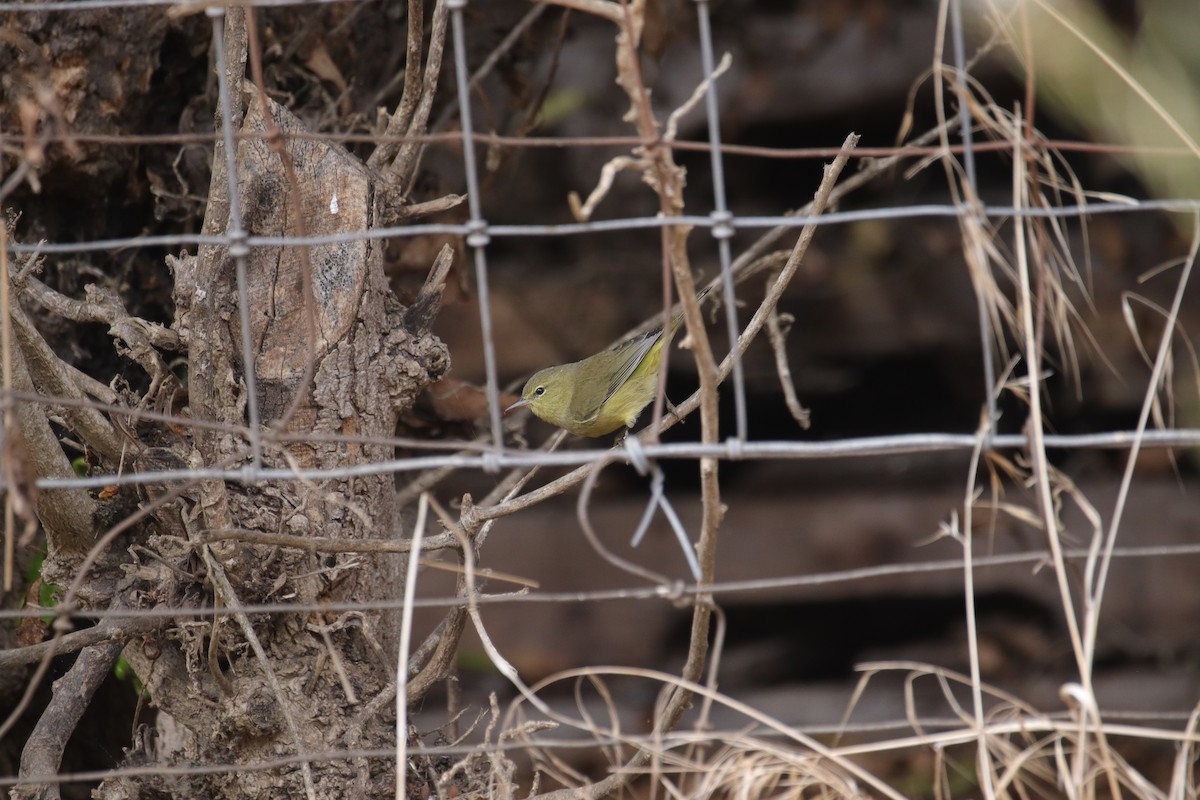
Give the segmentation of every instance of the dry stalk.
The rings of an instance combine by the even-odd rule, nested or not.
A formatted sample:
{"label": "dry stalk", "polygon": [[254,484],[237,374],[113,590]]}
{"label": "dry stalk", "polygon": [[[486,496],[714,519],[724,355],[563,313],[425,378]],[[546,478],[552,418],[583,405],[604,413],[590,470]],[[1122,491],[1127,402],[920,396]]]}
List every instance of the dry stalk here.
{"label": "dry stalk", "polygon": [[[663,228],[663,251],[682,299],[684,317],[700,377],[701,419],[702,439],[709,443],[717,441],[717,367],[695,298],[696,292],[686,254],[687,228],[675,226]],[[618,82],[630,99],[631,107],[628,117],[645,140],[656,141],[661,133],[641,74],[639,44],[643,21],[644,3],[563,3],[603,17],[617,25],[615,48]],[[670,148],[661,144],[636,150],[632,158],[622,157],[605,169],[609,182],[619,168],[641,169],[645,181],[658,193],[661,214],[669,218],[683,214],[684,172],[674,162]],[[715,538],[722,512],[715,459],[700,460],[702,507],[701,535],[697,549],[703,583],[712,582],[715,572]],[[698,596],[695,606],[691,642],[683,674],[689,680],[699,679],[706,656],[711,597]],[[661,729],[670,729],[690,703],[690,694],[679,691],[655,725]],[[590,797],[603,797],[628,782],[626,769],[587,789]],[[633,759],[639,766],[648,760],[648,752],[640,751]],[[604,181],[592,198],[596,201],[603,193]],[[657,426],[651,426],[651,435],[657,435]],[[463,526],[470,530],[475,526],[468,523]]]}
{"label": "dry stalk", "polygon": [[[707,642],[707,621],[710,611],[705,611],[702,644],[697,646],[697,614],[694,618],[688,658],[683,671],[685,677],[678,679],[678,688],[655,721],[655,731],[661,733],[672,729],[690,702],[692,689],[702,669]],[[816,225],[809,225],[804,228],[790,257],[753,317],[739,337],[737,350],[742,353],[765,325],[767,316],[771,313],[799,265],[815,232]],[[654,753],[649,749],[641,749],[616,774],[581,790],[590,798],[603,797],[627,784],[634,774],[648,764]],[[848,160],[850,152],[859,139],[852,133],[844,143],[842,155],[826,168],[824,178],[812,205],[814,214],[820,214],[825,208],[834,184]],[[681,418],[701,405],[703,392],[702,388],[676,408]],[[702,570],[706,581],[711,580],[712,554],[701,549],[704,543],[702,532],[700,553]],[[716,381],[724,380],[732,370],[733,356],[731,352],[716,369]],[[577,475],[582,479],[607,462],[602,461],[576,470],[566,477]],[[546,798],[564,800],[568,795],[575,796],[575,792],[547,793]],[[562,479],[548,486],[564,484]],[[697,678],[686,677],[692,671]]]}
{"label": "dry stalk", "polygon": [[[1035,289],[1031,280],[1025,224],[1015,226],[1015,245],[1018,273],[1019,314],[1023,339],[1022,346],[1028,370],[1029,390],[1029,415],[1026,426],[1029,443],[1029,452],[1044,530],[1052,554],[1059,590],[1081,684],[1079,688],[1084,701],[1080,713],[1081,738],[1086,734],[1085,722],[1092,710],[1097,714],[1095,730],[1112,796],[1120,797],[1112,762],[1112,754],[1099,721],[1092,681],[1092,656],[1085,648],[1063,554],[1059,522],[1056,515],[1044,438],[1045,423],[1041,405],[1041,340],[1035,331],[1033,301]],[[1074,751],[1072,777],[1076,787],[1082,787],[1091,749],[1081,744]],[[1023,205],[1026,183],[1022,159],[1015,157],[1014,162],[1013,183],[1014,205],[1019,209]],[[1019,127],[1014,126],[1014,140],[1020,148]]]}
{"label": "dry stalk", "polygon": [[[546,678],[530,688],[535,694],[560,681],[595,676],[619,676],[650,680],[675,689],[673,695],[678,696],[681,691],[706,698],[743,716],[779,737],[781,741],[815,755],[885,797],[899,800],[904,796],[847,756],[847,748],[832,748],[761,711],[747,704],[705,686],[660,671],[629,667],[599,667],[567,670]],[[638,737],[613,729],[601,729],[555,715],[557,721],[640,748],[638,752],[664,757],[665,750],[651,748],[643,737]],[[564,800],[569,797],[591,796],[605,781],[588,786],[545,793],[537,796],[539,800]],[[619,769],[627,774],[622,785],[642,772],[648,762],[635,757]],[[510,719],[524,699],[517,698],[505,717]],[[651,742],[664,731],[657,730],[648,735]]]}

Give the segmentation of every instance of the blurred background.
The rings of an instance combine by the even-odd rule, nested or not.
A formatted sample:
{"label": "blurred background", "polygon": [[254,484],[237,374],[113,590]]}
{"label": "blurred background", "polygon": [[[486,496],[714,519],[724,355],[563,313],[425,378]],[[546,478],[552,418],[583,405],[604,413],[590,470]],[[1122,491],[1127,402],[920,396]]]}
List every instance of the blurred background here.
{"label": "blurred background", "polygon": [[[1137,422],[1162,324],[1195,228],[1190,215],[1152,211],[1154,201],[1197,199],[1196,102],[1200,65],[1190,41],[1200,14],[1172,3],[963,4],[976,142],[996,147],[975,152],[978,197],[990,206],[1014,206],[1013,145],[995,125],[1016,115],[1042,143],[1043,188],[1051,204],[1085,208],[1054,223],[1055,255],[1078,271],[1062,288],[1072,318],[1047,339],[1043,403],[1051,434],[1131,430]],[[944,529],[962,517],[969,451],[722,464],[721,581],[809,577],[811,584],[718,594],[728,622],[718,688],[804,730],[830,730],[842,722],[905,727],[903,680],[914,663],[968,671],[962,570],[864,575],[855,571],[960,559],[963,549]],[[811,429],[801,429],[784,403],[773,351],[761,336],[744,358],[751,439],[813,441],[893,434],[976,431],[986,402],[977,303],[959,219],[949,215],[880,217],[822,227],[780,307],[794,318],[785,351],[798,397],[811,412]],[[938,82],[930,73],[939,41],[937,2],[721,3],[714,5],[715,51],[732,54],[732,67],[718,82],[724,143],[776,149],[772,156],[731,154],[724,159],[728,204],[736,215],[775,215],[807,203],[831,154],[794,154],[807,148],[836,148],[849,131],[862,135],[861,148],[888,148],[936,126]],[[1200,610],[1193,555],[1169,556],[1200,535],[1194,452],[1143,450],[1120,528],[1119,545],[1169,550],[1117,558],[1108,582],[1095,665],[1100,707],[1119,718],[1181,725],[1200,695],[1199,649],[1183,621]],[[661,309],[661,250],[658,231],[494,239],[488,251],[501,376],[517,386],[532,370],[597,352]],[[983,680],[1048,713],[1063,709],[1060,688],[1077,674],[1053,571],[1037,556],[1046,546],[1024,456],[1007,452],[1008,462],[985,464],[975,511],[976,555],[1029,557],[976,570],[975,605]],[[485,609],[489,628],[527,677],[599,663],[678,669],[684,658],[690,614],[665,602],[617,600],[597,603],[517,603]],[[624,95],[613,81],[611,28],[603,22],[554,12],[537,23],[554,26],[555,50],[532,54],[525,76],[544,97],[538,136],[628,136]],[[572,592],[630,586],[631,579],[597,558],[580,533],[574,495],[498,523],[486,550],[492,567],[538,580],[541,591]],[[568,192],[588,195],[604,162],[625,149],[591,146],[508,150],[487,181],[484,216],[492,223],[569,223]],[[1054,450],[1066,547],[1086,548],[1111,520],[1127,449]],[[660,514],[638,551],[627,545],[648,498],[648,480],[616,467],[608,469],[590,506],[592,523],[619,555],[686,580],[686,567]],[[908,158],[849,196],[838,210],[893,210],[953,203],[964,176],[951,177],[940,162]],[[662,49],[641,64],[664,115],[684,102],[701,78],[692,5],[665,3]],[[1182,307],[1174,368],[1161,396],[1163,427],[1195,427],[1198,377],[1188,338],[1200,321],[1200,303],[1190,291]],[[454,377],[482,382],[478,318],[465,277],[465,303],[444,313],[439,328],[455,355]],[[655,214],[657,200],[634,173],[624,173],[596,212],[598,219]],[[695,464],[664,462],[669,494],[690,532],[700,528]],[[708,152],[678,151],[688,177],[687,213],[710,214],[713,188]],[[1027,396],[1011,385],[998,396],[998,432],[1021,433],[1028,422]],[[1138,743],[1131,758],[1165,786],[1175,746]],[[956,718],[936,680],[916,681],[917,709],[931,718]],[[718,272],[717,248],[705,229],[690,236],[692,265],[706,278]],[[696,388],[690,355],[675,351],[667,394],[678,401]],[[1000,262],[1014,266],[1012,219],[990,219]],[[701,107],[683,117],[680,139],[704,140],[708,133]],[[851,704],[862,663],[892,664]],[[762,279],[740,287],[743,324],[762,295]],[[732,389],[722,391],[722,436],[734,427]],[[629,720],[644,720],[654,696],[633,694]],[[664,434],[668,442],[699,437],[692,421]],[[741,227],[732,243],[735,255],[762,232]],[[996,266],[999,291],[1013,299],[1012,272]],[[1087,204],[1128,203],[1129,213],[1093,213]],[[720,316],[709,332],[721,353],[728,349]],[[527,435],[539,442],[550,430],[533,419]],[[469,476],[460,488],[480,492],[485,476]],[[503,119],[502,104],[490,93],[486,112]],[[893,768],[906,775],[914,762],[898,755]],[[958,113],[952,87],[946,87],[947,115]],[[998,370],[1026,370],[998,354]],[[735,727],[742,718],[731,712],[714,725]]]}

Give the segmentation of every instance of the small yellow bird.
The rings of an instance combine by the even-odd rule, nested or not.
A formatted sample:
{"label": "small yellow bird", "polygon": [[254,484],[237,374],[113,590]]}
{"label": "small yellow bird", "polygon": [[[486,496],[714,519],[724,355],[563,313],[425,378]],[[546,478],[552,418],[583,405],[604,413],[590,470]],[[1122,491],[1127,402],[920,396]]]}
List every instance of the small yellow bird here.
{"label": "small yellow bird", "polygon": [[[665,336],[662,327],[623,341],[601,352],[576,362],[545,368],[534,374],[524,386],[521,399],[505,409],[505,413],[526,406],[542,420],[580,436],[600,437],[624,427],[632,428],[641,412],[655,398],[663,350],[679,328],[683,318],[682,310],[675,313]],[[710,287],[697,295],[697,302],[702,302]]]}

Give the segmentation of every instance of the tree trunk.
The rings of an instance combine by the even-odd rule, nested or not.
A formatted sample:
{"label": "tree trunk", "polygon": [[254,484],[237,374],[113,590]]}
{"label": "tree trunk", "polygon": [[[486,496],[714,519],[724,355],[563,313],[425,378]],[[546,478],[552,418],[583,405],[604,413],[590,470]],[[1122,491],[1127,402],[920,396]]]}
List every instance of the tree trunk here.
{"label": "tree trunk", "polygon": [[[210,618],[180,619],[176,634],[150,648],[135,644],[125,652],[159,710],[157,763],[246,764],[344,748],[351,739],[361,746],[385,746],[395,741],[387,714],[360,718],[364,705],[394,681],[393,622],[380,613],[238,615],[238,605],[277,602],[365,601],[402,595],[400,555],[321,553],[234,540],[199,546],[207,532],[237,530],[345,539],[394,538],[400,531],[392,474],[376,474],[318,481],[206,482],[158,514],[166,532],[148,543],[166,561],[208,578],[204,585],[188,583],[157,560],[144,562],[127,589],[159,604],[206,598],[229,612]],[[344,241],[306,247],[252,246],[245,257],[250,337],[259,416],[264,434],[262,465],[267,468],[329,468],[383,461],[393,456],[391,446],[357,441],[322,441],[312,434],[388,438],[418,392],[448,369],[448,352],[430,333],[405,329],[402,308],[386,286],[378,241],[349,237]],[[368,232],[373,224],[373,186],[362,164],[334,144],[288,137],[305,131],[298,120],[248,86],[236,162],[241,227],[251,236],[322,236]],[[225,245],[211,245],[173,260],[177,325],[188,352],[188,405],[192,418],[246,426],[248,394],[243,363],[235,260]],[[105,783],[100,796],[119,797],[134,781],[178,797],[254,798],[304,795],[307,779],[296,762],[273,770],[189,776],[179,781],[148,777]],[[343,796],[352,783],[370,797],[391,786],[392,764],[384,759],[372,762],[316,761],[309,768],[317,797]],[[197,429],[169,449],[185,464],[243,466],[251,462],[247,437],[232,429]],[[217,168],[204,230],[211,234],[230,231],[228,193]],[[267,660],[258,657],[243,629],[249,622]]]}

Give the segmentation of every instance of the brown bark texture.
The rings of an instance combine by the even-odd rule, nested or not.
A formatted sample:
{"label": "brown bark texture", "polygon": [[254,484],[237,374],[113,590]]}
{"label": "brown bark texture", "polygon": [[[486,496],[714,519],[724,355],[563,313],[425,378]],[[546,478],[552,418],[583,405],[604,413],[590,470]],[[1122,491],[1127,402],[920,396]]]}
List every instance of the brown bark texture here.
{"label": "brown bark texture", "polygon": [[[244,78],[246,50],[238,38],[238,11],[229,12],[236,172],[228,174],[223,143],[213,149],[202,233],[223,237],[335,237],[326,245],[244,245],[232,239],[169,255],[171,320],[164,325],[133,316],[126,297],[102,284],[85,286],[87,302],[74,301],[34,277],[40,261],[11,262],[14,390],[185,415],[207,428],[28,401],[5,413],[7,478],[70,477],[72,469],[50,417],[84,445],[97,472],[253,466],[249,432],[252,375],[261,440],[261,468],[293,470],[349,467],[392,458],[393,446],[365,441],[394,436],[398,416],[450,367],[448,349],[429,331],[441,294],[424,293],[422,314],[407,314],[385,279],[380,241],[362,236],[376,226],[378,176],[341,145],[304,138],[311,128]],[[68,737],[122,647],[154,710],[154,732],[126,755],[126,765],[227,765],[211,775],[117,777],[100,784],[95,797],[343,797],[351,784],[361,796],[377,796],[392,787],[391,760],[304,759],[306,755],[395,744],[390,702],[369,703],[394,690],[396,621],[394,613],[245,614],[242,606],[269,603],[364,602],[402,595],[402,553],[317,552],[230,539],[205,543],[216,532],[273,533],[347,540],[400,538],[403,526],[391,473],[318,480],[167,481],[123,488],[106,498],[77,489],[30,491],[23,514],[40,519],[48,551],[40,579],[61,588],[60,628],[67,626],[68,610],[212,608],[216,616],[188,614],[125,631],[114,616],[84,653],[109,657],[86,671],[87,693],[43,721],[27,744],[20,775],[35,777],[57,769]],[[165,35],[197,35],[197,22],[173,22],[160,11],[22,16],[0,40],[15,57],[3,94],[5,108],[26,124],[24,176],[29,184],[120,174],[111,152],[39,134],[73,129],[116,134],[124,131],[122,113],[140,120]],[[46,319],[105,324],[118,352],[145,368],[149,381],[138,387],[88,379],[46,344]],[[22,234],[63,238],[49,216],[23,223]],[[58,786],[31,782],[19,796],[59,796]],[[54,645],[25,651],[46,665]],[[283,762],[274,769],[238,769],[274,759]],[[179,195],[159,206],[181,208]],[[246,281],[239,295],[238,258]]]}

